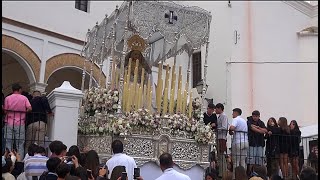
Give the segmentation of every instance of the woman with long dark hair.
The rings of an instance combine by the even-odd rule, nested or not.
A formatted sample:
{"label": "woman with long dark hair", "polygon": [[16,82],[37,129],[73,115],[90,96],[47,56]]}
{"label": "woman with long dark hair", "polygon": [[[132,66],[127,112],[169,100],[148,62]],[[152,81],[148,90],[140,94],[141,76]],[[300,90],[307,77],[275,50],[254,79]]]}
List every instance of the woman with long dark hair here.
{"label": "woman with long dark hair", "polygon": [[290,122],[289,128],[290,126],[290,146],[289,157],[291,161],[294,178],[295,179],[297,179],[297,175],[299,174],[299,145],[301,141],[301,132],[295,119]]}
{"label": "woman with long dark hair", "polygon": [[99,157],[96,151],[92,150],[91,150],[87,152],[84,166],[85,168],[92,171],[92,175],[95,180],[99,174],[99,167],[100,163],[99,161]]}
{"label": "woman with long dark hair", "polygon": [[285,117],[280,117],[278,123],[278,124],[280,128],[279,147],[280,153],[280,168],[284,179],[287,179],[288,175],[288,159],[289,145],[289,141],[290,129],[288,125],[287,120]]}
{"label": "woman with long dark hair", "polygon": [[279,142],[280,128],[279,128],[275,118],[271,117],[270,117],[267,123],[267,129],[268,133],[265,136],[267,140],[266,141],[266,147],[265,152],[267,160],[267,168],[268,176],[270,177],[274,174],[278,174],[279,170],[279,161],[280,153]]}

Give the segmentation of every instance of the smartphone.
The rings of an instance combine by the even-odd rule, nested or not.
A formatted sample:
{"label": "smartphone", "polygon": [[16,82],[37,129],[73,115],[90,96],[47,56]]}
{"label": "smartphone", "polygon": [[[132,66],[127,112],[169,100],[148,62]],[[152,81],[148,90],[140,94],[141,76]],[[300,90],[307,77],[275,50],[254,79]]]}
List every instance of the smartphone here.
{"label": "smartphone", "polygon": [[90,178],[92,178],[92,171],[88,169],[87,170],[87,174],[88,178],[92,179]]}
{"label": "smartphone", "polygon": [[140,177],[140,168],[134,168],[134,179],[137,179],[135,178]]}
{"label": "smartphone", "polygon": [[122,172],[121,179],[122,180],[127,180],[127,173],[126,172]]}

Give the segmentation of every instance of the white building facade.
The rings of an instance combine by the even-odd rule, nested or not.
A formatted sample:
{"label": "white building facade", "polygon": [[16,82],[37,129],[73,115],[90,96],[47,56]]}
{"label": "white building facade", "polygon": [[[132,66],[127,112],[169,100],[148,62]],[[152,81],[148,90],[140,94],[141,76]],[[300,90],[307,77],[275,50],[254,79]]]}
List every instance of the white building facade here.
{"label": "white building facade", "polygon": [[[231,118],[232,109],[239,106],[243,111],[243,117],[249,116],[253,110],[259,110],[261,114],[261,119],[266,122],[269,117],[279,118],[283,116],[290,120],[296,119],[301,127],[317,124],[318,118],[318,50],[318,7],[317,3],[310,4],[302,1],[263,1],[257,2],[251,1],[245,2],[211,1],[180,1],[176,3],[191,6],[198,6],[211,12],[212,16],[208,62],[207,84],[209,85],[206,96],[208,98],[212,98],[214,103],[225,103],[225,113]],[[2,30],[2,69],[3,77],[2,82],[5,94],[9,94],[12,82],[20,82],[27,91],[37,88],[49,93],[55,88],[60,86],[63,81],[70,81],[73,87],[80,89],[82,76],[83,60],[79,55],[83,45],[87,29],[93,27],[97,21],[101,21],[106,13],[110,15],[117,5],[121,5],[122,1],[88,1],[86,8],[87,12],[77,9],[75,1],[3,1]],[[185,75],[187,70],[187,55],[183,54],[177,57],[177,65],[182,65]],[[97,65],[93,69],[95,80],[98,80],[99,69]],[[201,51],[202,67],[204,63],[205,47]],[[104,71],[107,72],[106,65]]]}

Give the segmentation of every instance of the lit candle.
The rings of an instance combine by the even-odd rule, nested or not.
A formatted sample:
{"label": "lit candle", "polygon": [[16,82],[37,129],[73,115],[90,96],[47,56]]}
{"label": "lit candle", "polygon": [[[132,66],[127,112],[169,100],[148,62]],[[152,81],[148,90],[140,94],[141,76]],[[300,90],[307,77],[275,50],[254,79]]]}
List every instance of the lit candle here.
{"label": "lit candle", "polygon": [[150,86],[151,82],[151,76],[149,76],[147,86],[147,98],[146,96],[147,100],[146,107],[148,110],[149,101],[151,101],[151,99],[149,99],[149,94],[151,90],[151,84]]}
{"label": "lit candle", "polygon": [[142,68],[141,79],[140,85],[141,83],[142,87],[144,83],[144,78],[145,70],[146,69]]}

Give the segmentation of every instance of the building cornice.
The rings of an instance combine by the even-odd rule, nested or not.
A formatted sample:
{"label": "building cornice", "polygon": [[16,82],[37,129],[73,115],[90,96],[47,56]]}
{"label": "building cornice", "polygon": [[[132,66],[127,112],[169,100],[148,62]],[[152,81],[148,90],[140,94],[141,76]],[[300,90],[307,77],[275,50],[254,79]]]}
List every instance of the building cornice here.
{"label": "building cornice", "polygon": [[44,29],[31,25],[21,22],[5,17],[2,17],[2,23],[6,23],[15,26],[25,29],[29,30],[43,34],[60,39],[73,43],[80,45],[83,45],[84,43],[84,41],[77,39],[74,38],[69,36],[64,35],[51,31]]}
{"label": "building cornice", "polygon": [[302,1],[282,1],[285,3],[299,11],[312,18],[318,16],[318,5],[314,6],[306,2]]}

